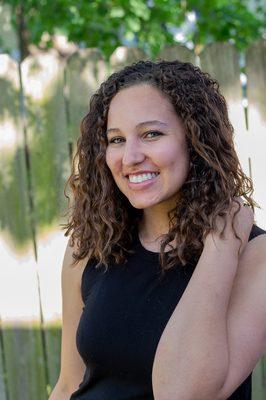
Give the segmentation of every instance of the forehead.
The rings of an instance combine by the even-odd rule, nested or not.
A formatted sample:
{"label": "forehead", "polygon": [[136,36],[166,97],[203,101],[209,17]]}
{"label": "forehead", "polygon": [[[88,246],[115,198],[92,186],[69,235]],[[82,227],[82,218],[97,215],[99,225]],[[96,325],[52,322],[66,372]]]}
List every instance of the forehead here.
{"label": "forehead", "polygon": [[168,98],[157,88],[148,84],[142,84],[140,85],[135,85],[131,87],[125,88],[118,92],[111,101],[109,108],[107,125],[110,125],[116,123],[116,121],[121,121],[125,120],[129,121],[144,120],[149,119],[153,120],[157,119],[161,120],[173,117],[176,113],[173,106]]}

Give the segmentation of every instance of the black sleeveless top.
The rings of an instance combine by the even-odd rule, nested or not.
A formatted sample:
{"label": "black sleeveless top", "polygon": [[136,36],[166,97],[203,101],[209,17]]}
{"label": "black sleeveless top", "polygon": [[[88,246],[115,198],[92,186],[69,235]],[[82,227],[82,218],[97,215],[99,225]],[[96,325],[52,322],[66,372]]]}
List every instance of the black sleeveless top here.
{"label": "black sleeveless top", "polygon": [[[164,329],[183,293],[195,269],[195,265],[183,267],[179,265],[171,269],[167,270],[163,279],[159,279],[160,266],[158,254],[147,250],[143,247],[136,232],[134,239],[135,254],[128,256],[128,261],[121,266],[111,262],[108,270],[104,274],[104,267],[95,268],[96,262],[89,261],[82,274],[81,289],[84,306],[77,331],[76,340],[77,348],[86,366],[85,374],[79,388],[71,395],[70,400],[153,400],[152,381],[152,367],[157,346]],[[231,396],[229,400],[251,400],[251,373]],[[254,224],[248,240],[266,232]]]}

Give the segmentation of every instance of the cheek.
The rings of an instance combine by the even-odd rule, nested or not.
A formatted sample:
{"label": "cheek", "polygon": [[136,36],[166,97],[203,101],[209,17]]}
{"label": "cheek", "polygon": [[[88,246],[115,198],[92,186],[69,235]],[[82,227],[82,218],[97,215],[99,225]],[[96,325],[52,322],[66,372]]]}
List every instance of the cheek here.
{"label": "cheek", "polygon": [[106,163],[108,167],[112,173],[112,174],[116,174],[118,171],[120,167],[120,163],[119,158],[116,153],[107,150],[106,153]]}
{"label": "cheek", "polygon": [[148,155],[149,158],[152,163],[152,164],[156,165],[159,169],[162,168],[167,167],[173,158],[172,153],[174,153],[170,146],[161,146],[153,150],[152,153]]}
{"label": "cheek", "polygon": [[173,147],[168,149],[168,151],[164,153],[163,157],[161,158],[162,164],[161,162],[162,169],[164,166],[168,173],[171,172],[177,177],[184,179],[187,175],[189,168],[189,157],[187,149],[178,147],[179,148],[175,148],[173,145]]}
{"label": "cheek", "polygon": [[167,149],[160,149],[160,151],[155,154],[153,158],[154,163],[158,165],[159,168],[172,168],[178,166],[180,167],[182,165],[187,164],[188,156],[186,149],[174,146],[168,146]]}

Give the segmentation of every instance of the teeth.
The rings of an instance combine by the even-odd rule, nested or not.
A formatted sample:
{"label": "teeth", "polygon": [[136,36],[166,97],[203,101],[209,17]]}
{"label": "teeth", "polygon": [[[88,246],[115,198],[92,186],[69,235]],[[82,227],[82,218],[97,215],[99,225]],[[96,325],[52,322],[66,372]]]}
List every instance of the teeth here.
{"label": "teeth", "polygon": [[135,183],[140,183],[144,181],[149,180],[157,176],[160,173],[146,173],[148,174],[134,175],[130,175],[129,177],[129,181]]}

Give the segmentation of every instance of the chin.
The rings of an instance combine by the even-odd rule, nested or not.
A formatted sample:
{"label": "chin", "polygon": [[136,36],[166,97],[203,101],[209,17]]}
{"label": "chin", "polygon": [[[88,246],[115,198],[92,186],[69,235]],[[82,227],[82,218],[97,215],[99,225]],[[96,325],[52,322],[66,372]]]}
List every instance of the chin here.
{"label": "chin", "polygon": [[161,201],[152,201],[154,202],[148,201],[132,201],[129,199],[128,199],[130,203],[132,206],[133,207],[137,209],[145,209],[150,208],[158,204]]}

